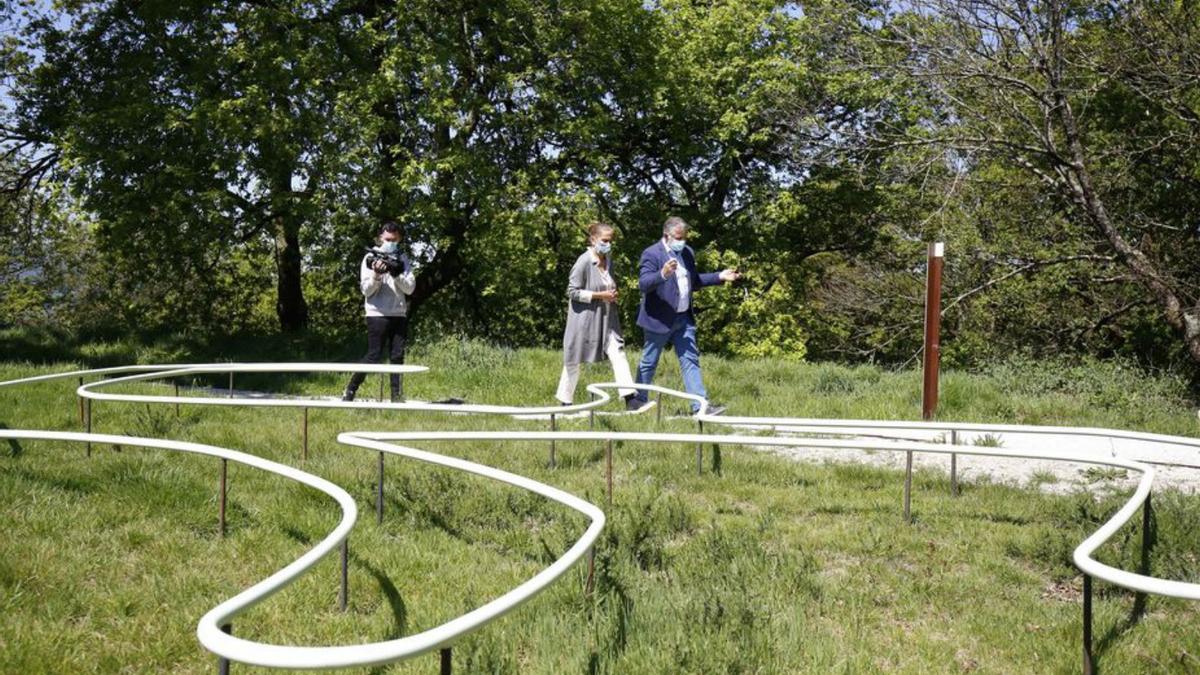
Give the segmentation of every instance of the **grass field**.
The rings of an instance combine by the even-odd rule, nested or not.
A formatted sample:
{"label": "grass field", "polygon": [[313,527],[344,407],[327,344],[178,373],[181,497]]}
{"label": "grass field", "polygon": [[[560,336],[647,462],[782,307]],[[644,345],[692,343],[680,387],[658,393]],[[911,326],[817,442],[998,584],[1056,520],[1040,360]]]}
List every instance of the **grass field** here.
{"label": "grass field", "polygon": [[[454,645],[456,672],[590,673],[973,672],[1077,672],[1080,666],[1080,579],[1070,562],[1070,551],[1124,500],[1124,496],[1054,496],[1015,486],[970,482],[952,499],[944,475],[916,474],[913,526],[901,524],[901,474],[863,466],[797,464],[753,449],[725,446],[698,477],[692,447],[625,443],[616,447],[614,504],[597,550],[595,593],[585,597],[583,567],[519,610]],[[206,610],[293,560],[335,525],[339,510],[324,495],[245,467],[230,467],[229,531],[223,540],[217,531],[217,460],[98,445],[89,459],[80,445],[20,441],[0,448],[0,660],[0,672],[211,672],[217,660],[195,641],[195,622]],[[356,496],[362,513],[350,541],[350,610],[337,611],[338,565],[332,557],[294,585],[236,621],[237,635],[290,644],[351,644],[400,637],[440,624],[511,589],[556,558],[581,534],[584,519],[528,493],[425,465],[390,459],[384,524],[374,523],[375,454],[336,444],[337,432],[350,430],[547,428],[545,423],[489,417],[367,411],[310,411],[310,459],[301,462],[299,410],[185,407],[99,403],[95,431],[206,442],[289,463],[338,483]],[[1011,363],[984,374],[945,373],[940,412],[942,419],[1106,426],[1197,436],[1197,419],[1181,383],[1118,366]],[[913,419],[920,410],[920,373],[706,358],[705,375],[712,396],[738,414]],[[446,341],[414,348],[408,361],[432,368],[405,381],[408,395],[424,399],[458,396],[477,403],[550,404],[561,357],[553,351],[499,349],[475,342]],[[1200,604],[1157,598],[1140,604],[1132,594],[1100,583],[1096,604],[1096,648],[1103,673],[1200,671]],[[548,469],[546,445],[513,442],[422,445],[534,478],[604,504],[602,449],[590,443],[559,443],[557,468]],[[1153,574],[1200,582],[1200,500],[1190,495],[1156,492]],[[0,389],[0,425],[10,428],[80,429],[72,381]],[[238,387],[330,395],[341,389],[340,377],[239,377]],[[1136,570],[1142,557],[1140,528],[1131,526],[1100,551],[1100,560]],[[600,429],[694,431],[691,422],[599,417]],[[0,363],[0,380],[73,368],[80,364],[39,365]],[[434,673],[438,659],[432,654],[379,671]],[[666,358],[658,383],[678,387],[678,370]],[[560,429],[587,429],[585,419],[560,421]],[[606,368],[585,372],[585,381],[609,379]]]}

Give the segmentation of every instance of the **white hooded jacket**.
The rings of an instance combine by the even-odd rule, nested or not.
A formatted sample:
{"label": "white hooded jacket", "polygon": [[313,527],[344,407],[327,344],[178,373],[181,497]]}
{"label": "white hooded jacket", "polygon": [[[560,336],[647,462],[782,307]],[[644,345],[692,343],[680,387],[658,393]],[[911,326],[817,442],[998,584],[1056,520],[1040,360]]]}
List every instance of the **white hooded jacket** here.
{"label": "white hooded jacket", "polygon": [[396,277],[387,272],[377,273],[367,265],[365,255],[360,267],[360,287],[365,298],[365,313],[367,317],[392,316],[407,316],[407,295],[411,295],[415,288],[415,277],[410,268]]}

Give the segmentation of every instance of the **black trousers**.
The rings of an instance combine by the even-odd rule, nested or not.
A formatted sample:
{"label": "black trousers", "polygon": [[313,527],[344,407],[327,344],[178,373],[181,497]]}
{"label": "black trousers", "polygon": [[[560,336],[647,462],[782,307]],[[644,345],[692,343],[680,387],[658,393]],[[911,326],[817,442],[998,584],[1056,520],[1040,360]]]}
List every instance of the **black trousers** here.
{"label": "black trousers", "polygon": [[[390,364],[403,364],[406,345],[407,317],[399,316],[387,316],[383,317],[367,316],[366,320],[368,340],[368,350],[361,363],[381,363],[385,348],[389,352]],[[366,377],[366,373],[353,373],[346,390],[351,393],[355,393]],[[402,396],[400,374],[390,374],[390,389],[393,397]]]}

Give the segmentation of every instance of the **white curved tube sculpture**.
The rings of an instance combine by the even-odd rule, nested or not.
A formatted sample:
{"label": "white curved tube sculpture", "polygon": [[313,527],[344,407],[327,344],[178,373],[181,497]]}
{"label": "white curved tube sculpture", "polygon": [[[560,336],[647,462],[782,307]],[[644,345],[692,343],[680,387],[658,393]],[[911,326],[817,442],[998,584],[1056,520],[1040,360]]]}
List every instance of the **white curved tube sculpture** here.
{"label": "white curved tube sculpture", "polygon": [[[1156,472],[1147,463],[1100,452],[1065,452],[949,445],[908,441],[893,442],[761,436],[611,432],[362,432],[340,433],[339,442],[474,473],[535,492],[585,514],[591,521],[583,536],[553,565],[496,600],[438,627],[406,638],[368,645],[329,647],[289,647],[261,644],[235,638],[219,631],[222,624],[286,584],[268,584],[287,571],[304,572],[296,565],[316,551],[316,547],[302,559],[208,612],[197,630],[202,643],[213,652],[230,659],[259,665],[291,668],[338,667],[380,664],[403,659],[440,647],[506,613],[554,582],[589,550],[604,525],[604,515],[597,507],[547,485],[489,467],[392,443],[396,441],[547,440],[634,441],[860,449],[1041,459],[1109,466],[1140,472],[1141,476],[1133,495],[1111,518],[1073,550],[1073,562],[1086,574],[1135,591],[1194,600],[1200,599],[1200,584],[1161,579],[1113,568],[1090,557],[1135,514],[1149,496]],[[216,372],[422,372],[424,367],[305,363],[277,364],[193,364],[178,366],[134,366],[48,375],[5,382],[1,386],[99,374],[140,373],[79,386],[78,395],[94,400],[211,405],[393,409],[418,411],[516,415],[563,414],[598,408],[612,399],[605,391],[618,388],[616,383],[591,384],[587,388],[598,400],[571,406],[521,407],[472,404],[453,405],[412,402],[390,403],[366,401],[348,402],[310,399],[185,397],[114,394],[97,390],[117,384]],[[699,397],[655,385],[636,385],[641,389],[698,402],[702,410],[695,420],[731,426],[753,425],[807,432],[860,429],[887,431],[960,431],[1032,434],[1065,434],[1106,439],[1126,439],[1200,449],[1200,439],[1110,429],[987,424],[721,416],[707,415],[708,402]],[[122,437],[65,433],[74,439],[119,443]],[[331,550],[340,538],[325,547],[317,558]],[[11,433],[55,433],[51,432],[0,432],[0,439]],[[336,530],[318,545],[323,546],[335,536]]]}
{"label": "white curved tube sculpture", "polygon": [[[202,643],[211,651],[223,656],[247,654],[246,641],[222,632],[220,627],[231,622],[234,617],[279,591],[299,577],[346,539],[357,518],[357,506],[352,496],[340,487],[324,479],[292,467],[241,452],[204,444],[118,435],[34,430],[18,430],[0,429],[0,439],[52,440],[78,442],[107,443],[160,449],[206,455],[233,461],[270,472],[315,488],[330,496],[342,507],[342,519],[333,530],[309,550],[290,564],[211,610],[200,620],[197,632]],[[264,648],[272,646],[247,643]]]}

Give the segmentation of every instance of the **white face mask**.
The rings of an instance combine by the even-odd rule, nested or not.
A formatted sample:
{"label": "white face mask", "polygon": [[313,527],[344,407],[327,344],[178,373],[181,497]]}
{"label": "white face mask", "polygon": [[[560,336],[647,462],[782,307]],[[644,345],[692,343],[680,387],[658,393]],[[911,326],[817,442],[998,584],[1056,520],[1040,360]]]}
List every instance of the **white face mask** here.
{"label": "white face mask", "polygon": [[386,253],[393,253],[397,252],[398,248],[398,242],[394,241],[383,241],[380,246],[380,250]]}
{"label": "white face mask", "polygon": [[681,252],[685,248],[686,244],[686,240],[681,240],[672,238],[668,238],[668,244],[670,249],[676,253]]}
{"label": "white face mask", "polygon": [[610,253],[612,247],[611,242],[601,242],[603,241],[595,243],[594,247],[597,253],[604,255],[606,255]]}

